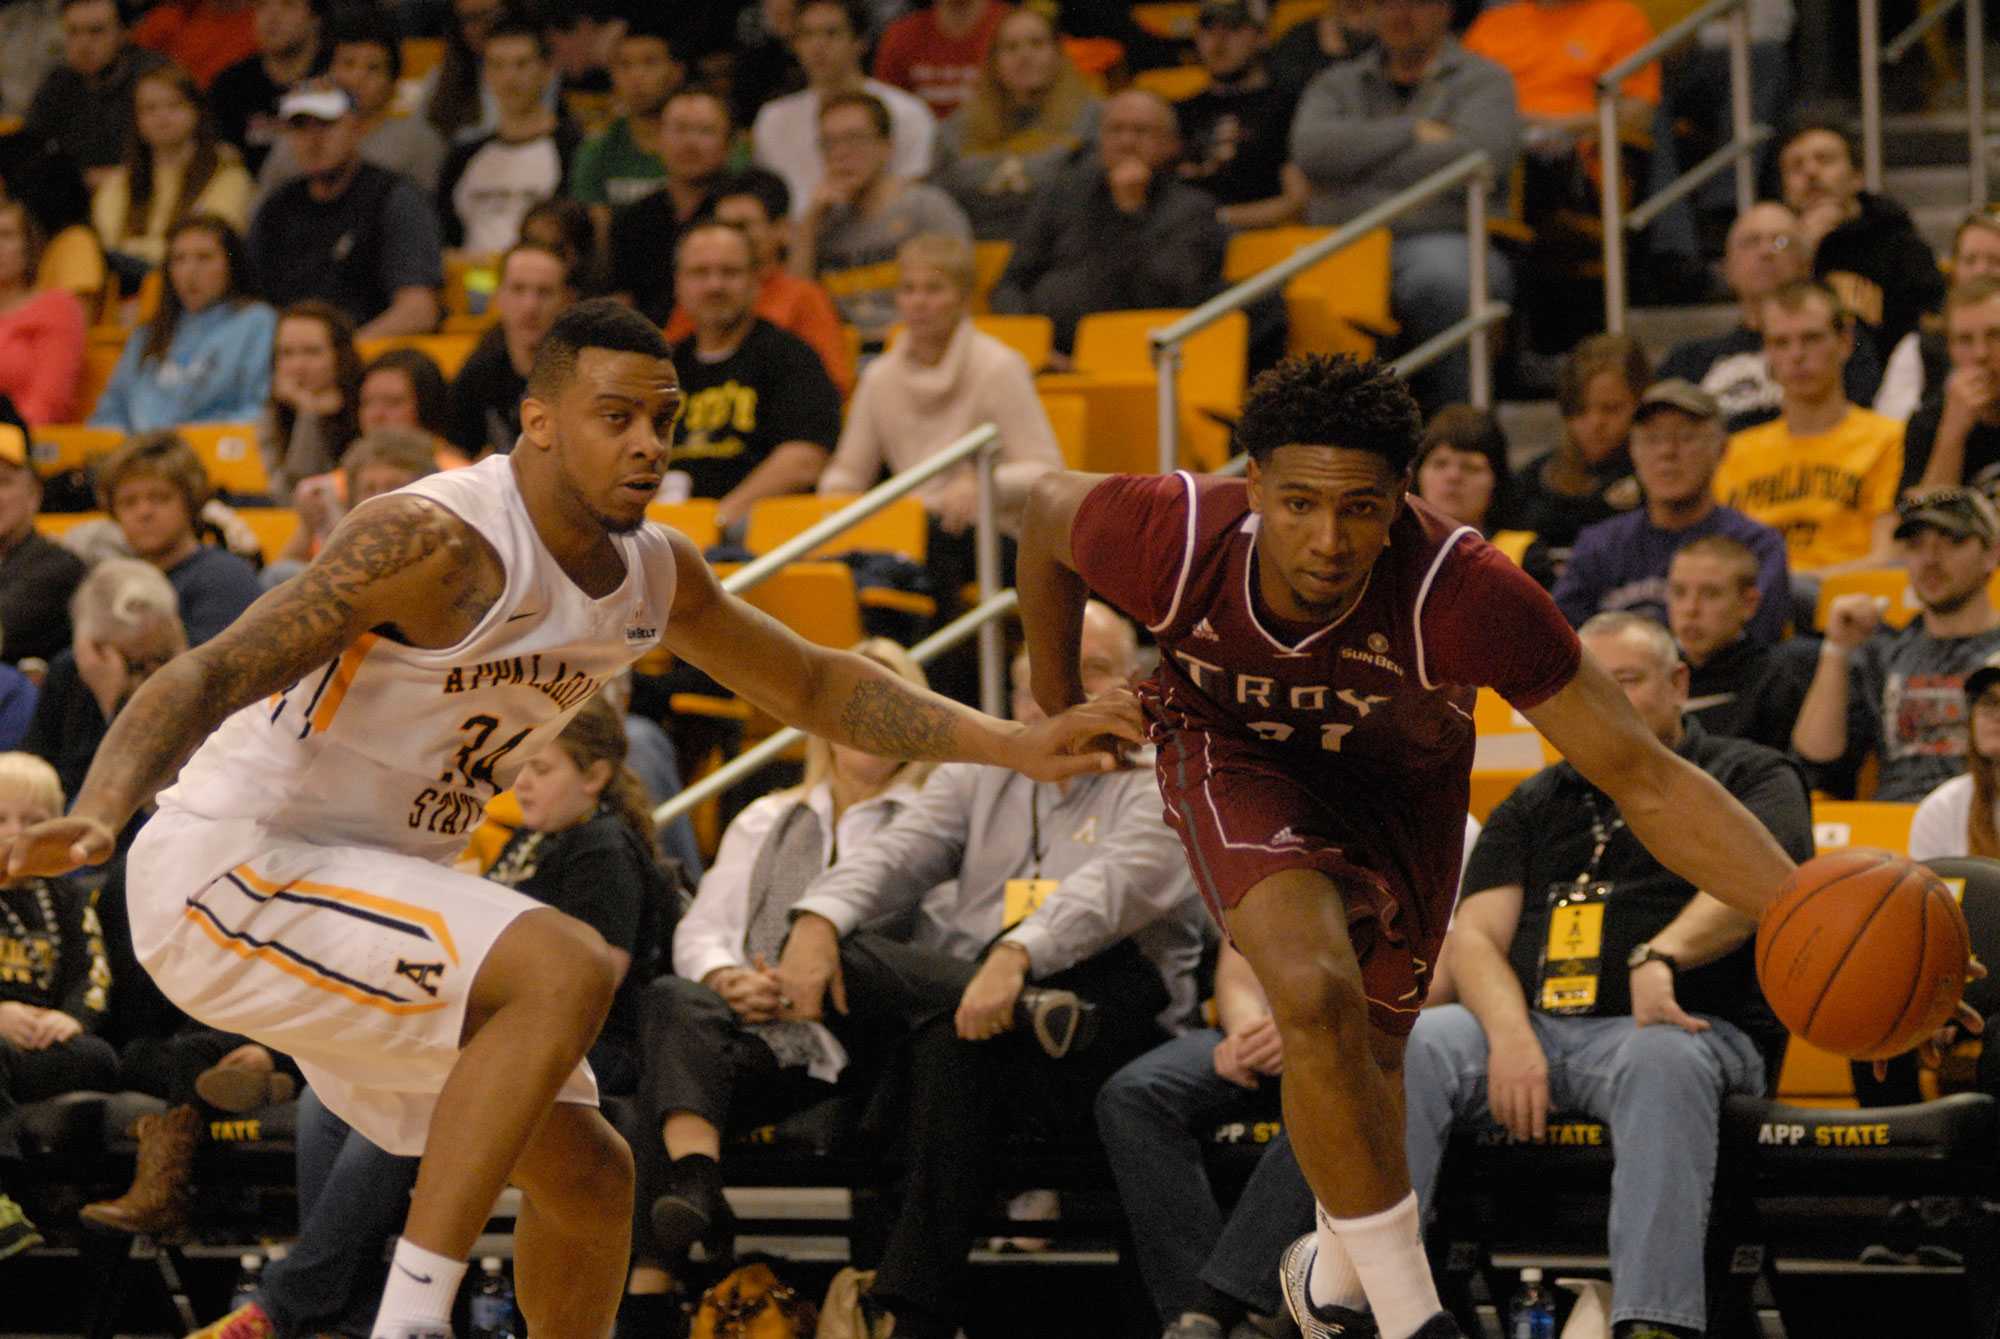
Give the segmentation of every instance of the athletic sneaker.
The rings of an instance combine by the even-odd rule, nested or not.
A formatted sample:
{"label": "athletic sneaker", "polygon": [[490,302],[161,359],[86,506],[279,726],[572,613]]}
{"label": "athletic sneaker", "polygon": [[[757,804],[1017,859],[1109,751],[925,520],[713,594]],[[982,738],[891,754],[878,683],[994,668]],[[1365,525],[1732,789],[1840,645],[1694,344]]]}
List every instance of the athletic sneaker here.
{"label": "athletic sneaker", "polygon": [[[1379,1332],[1371,1314],[1336,1306],[1319,1306],[1310,1301],[1309,1280],[1316,1253],[1316,1233],[1308,1232],[1290,1245],[1281,1257],[1280,1268],[1281,1291],[1288,1311],[1304,1339],[1376,1339]],[[1450,1330],[1433,1332],[1428,1323],[1413,1339],[1462,1339],[1455,1326]]]}
{"label": "athletic sneaker", "polygon": [[259,1303],[251,1302],[235,1309],[212,1324],[189,1335],[186,1339],[276,1339],[277,1331],[274,1323]]}
{"label": "athletic sneaker", "polygon": [[43,1244],[44,1239],[34,1224],[26,1216],[16,1202],[4,1194],[0,1194],[0,1261]]}

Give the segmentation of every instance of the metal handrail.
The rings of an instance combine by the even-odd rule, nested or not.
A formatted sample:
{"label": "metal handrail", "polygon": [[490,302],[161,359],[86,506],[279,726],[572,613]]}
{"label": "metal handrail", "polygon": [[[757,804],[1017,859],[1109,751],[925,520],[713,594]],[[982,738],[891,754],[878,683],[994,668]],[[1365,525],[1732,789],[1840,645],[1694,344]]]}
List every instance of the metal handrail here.
{"label": "metal handrail", "polygon": [[[1412,209],[1463,183],[1467,189],[1467,238],[1485,239],[1487,194],[1494,168],[1485,152],[1474,150],[1369,209],[1283,260],[1234,285],[1150,335],[1158,383],[1160,471],[1165,474],[1179,466],[1177,380],[1182,343],[1206,327],[1277,289],[1299,274]],[[1484,245],[1470,245],[1470,315],[1444,334],[1456,333],[1452,345],[1431,356],[1433,360],[1457,342],[1473,343],[1472,401],[1483,408],[1490,403],[1490,381],[1486,358],[1486,330],[1509,314],[1508,305],[1489,301]]]}
{"label": "metal handrail", "polygon": [[[999,551],[993,469],[1000,438],[995,425],[981,424],[932,456],[885,481],[721,580],[722,589],[736,595],[757,585],[828,540],[838,536],[970,456],[975,456],[978,476],[975,531],[975,573],[982,603],[994,598],[999,588]],[[990,714],[1000,714],[1004,701],[999,628],[980,628],[979,671],[982,707]]]}
{"label": "metal handrail", "polygon": [[1988,204],[1988,167],[1986,153],[1984,5],[1955,0],[1940,0],[1885,44],[1881,39],[1879,0],[1862,0],[1859,6],[1862,122],[1863,178],[1867,190],[1880,192],[1883,178],[1881,67],[1900,61],[1932,28],[1963,7],[1965,19],[1964,86],[1966,92],[1970,206],[1981,210]]}
{"label": "metal handrail", "polygon": [[[787,726],[653,809],[652,818],[656,826],[665,825],[766,766],[805,735],[799,729]],[[986,599],[910,649],[910,657],[919,664],[925,664],[964,641],[969,636],[997,628],[996,620],[1013,611],[1018,604],[1018,593],[1011,588]]]}
{"label": "metal handrail", "polygon": [[[1733,163],[1736,171],[1737,214],[1742,214],[1754,204],[1754,152],[1773,132],[1751,120],[1748,0],[1710,0],[1597,77],[1597,97],[1606,326],[1610,332],[1623,332],[1627,307],[1626,234],[1646,227],[1657,215]],[[1731,139],[1649,199],[1627,208],[1622,201],[1622,163],[1618,150],[1618,87],[1627,77],[1695,35],[1702,25],[1725,16],[1728,23],[1731,117]]]}

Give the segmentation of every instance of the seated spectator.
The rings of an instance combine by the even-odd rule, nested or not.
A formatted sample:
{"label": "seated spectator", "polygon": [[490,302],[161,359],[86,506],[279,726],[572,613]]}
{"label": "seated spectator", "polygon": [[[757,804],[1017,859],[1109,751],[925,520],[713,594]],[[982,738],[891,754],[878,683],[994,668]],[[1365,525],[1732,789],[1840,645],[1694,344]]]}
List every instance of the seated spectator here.
{"label": "seated spectator", "polygon": [[502,257],[494,303],[499,319],[482,337],[451,383],[447,439],[471,460],[493,452],[511,453],[520,434],[520,402],[536,349],[559,315],[577,299],[570,281],[570,265],[561,254],[533,243],[517,243]]}
{"label": "seated spectator", "polygon": [[622,112],[608,127],[587,139],[575,154],[568,182],[568,195],[589,208],[596,217],[601,235],[608,228],[611,211],[659,190],[669,174],[661,155],[664,113],[670,98],[682,87],[687,69],[675,56],[665,28],[657,23],[628,24],[616,42],[610,66],[612,99]]}
{"label": "seated spectator", "polygon": [[22,748],[48,761],[55,769],[65,794],[76,795],[112,719],[143,681],[188,645],[173,585],[152,565],[130,558],[109,558],[95,565],[68,602],[72,636],[70,645],[53,656],[40,688],[35,719]]}
{"label": "seated spectator", "polygon": [[1198,12],[1194,44],[1200,65],[1211,77],[1206,89],[1174,103],[1184,148],[1178,170],[1182,180],[1205,190],[1219,202],[1218,218],[1232,231],[1301,222],[1310,187],[1303,173],[1287,160],[1289,133],[1300,89],[1277,81],[1268,67],[1266,32],[1270,17],[1265,0],[1205,0]]}
{"label": "seated spectator", "polygon": [[434,360],[417,348],[398,348],[379,355],[363,369],[358,396],[358,428],[364,433],[387,427],[410,429],[429,435],[439,442],[440,468],[467,463],[462,454],[444,444],[449,432],[449,386]]}
{"label": "seated spectator", "polygon": [[1003,20],[1013,11],[1001,0],[935,0],[934,4],[894,20],[883,31],[876,46],[872,70],[874,79],[918,95],[939,122],[947,121],[964,102],[972,88]]}
{"label": "seated spectator", "polygon": [[209,101],[217,134],[238,149],[249,171],[256,174],[280,138],[278,104],[287,90],[310,77],[325,73],[330,57],[330,45],[324,39],[322,20],[328,0],[252,0],[251,9],[257,50],[219,72],[209,86]]}
{"label": "seated spectator", "polygon": [[34,522],[42,504],[43,483],[30,462],[27,429],[4,396],[0,396],[0,664],[15,665],[26,659],[50,660],[69,645],[71,632],[67,612],[71,597],[86,573],[83,563],[66,548],[38,531]]}
{"label": "seated spectator", "polygon": [[533,204],[560,194],[581,136],[574,123],[546,104],[545,94],[552,81],[546,38],[541,29],[528,21],[503,18],[489,33],[484,54],[485,84],[496,100],[500,114],[493,131],[458,141],[445,160],[436,192],[443,242],[452,250],[473,256],[496,256],[518,242],[521,219]]}
{"label": "seated spectator", "polygon": [[[788,231],[789,206],[782,181],[768,173],[738,177],[721,185],[697,221],[712,220],[740,228],[750,240],[755,260],[756,297],[752,308],[757,316],[795,335],[811,346],[844,398],[854,390],[855,361],[831,298],[817,282],[792,273],[784,264],[784,241]],[[668,341],[678,343],[694,331],[692,318],[676,304],[664,327]]]}
{"label": "seated spectator", "polygon": [[293,498],[302,523],[276,561],[265,569],[262,583],[268,588],[298,573],[319,551],[340,520],[356,505],[438,471],[436,438],[404,426],[367,427],[344,452],[337,470],[302,481]]}
{"label": "seated spectator", "polygon": [[[843,1012],[890,1010],[912,1025],[907,1092],[899,1087],[908,1173],[867,1308],[879,1332],[921,1339],[950,1339],[963,1308],[967,1249],[993,1190],[993,1159],[966,1156],[1025,1123],[1058,1131],[1087,1125],[1096,1091],[1107,1076],[1181,1026],[1193,1007],[1193,968],[1200,951],[1199,908],[1184,858],[1162,818],[1157,788],[1142,770],[1095,774],[1050,787],[990,766],[939,766],[915,802],[876,836],[815,881],[798,903],[777,972],[784,1020],[816,1021]],[[1083,685],[1092,695],[1123,684],[1135,667],[1132,627],[1095,602],[1086,614],[1081,644]],[[1053,1029],[1038,997],[1023,997],[1030,983],[1043,990],[1063,989],[1088,1005],[1095,1035],[1081,1047],[1077,1023]],[[912,912],[917,919],[907,945],[856,932],[858,927]],[[1016,696],[1016,718],[1039,719],[1032,696]]]}
{"label": "seated spectator", "polygon": [[[672,937],[672,972],[653,981],[643,1003],[639,1102],[638,1185],[635,1200],[633,1298],[665,1298],[697,1239],[725,1255],[734,1242],[719,1167],[723,1134],[781,1118],[840,1091],[858,1091],[856,1073],[872,1077],[867,1035],[854,1018],[831,1015],[822,1023],[777,1021],[779,989],[774,965],[789,928],[788,914],[818,875],[856,852],[915,801],[932,767],[925,763],[900,763],[810,738],[802,783],[754,801],[730,824],[697,896]],[[877,637],[856,649],[909,683],[925,685],[924,673],[897,644]],[[644,1333],[643,1314],[668,1303],[627,1301],[627,1322]]]}
{"label": "seated spectator", "polygon": [[1509,445],[1499,421],[1491,412],[1468,405],[1453,405],[1442,409],[1429,420],[1412,466],[1412,487],[1416,496],[1459,523],[1476,527],[1485,538],[1509,528],[1511,471],[1508,460]]}
{"label": "seated spectator", "polygon": [[[106,1014],[111,978],[92,893],[64,878],[9,877],[0,869],[0,961],[8,965],[0,975],[0,1162],[20,1158],[14,1116],[18,1106],[81,1090],[107,1091],[116,1086],[117,1060],[112,1046],[97,1034]],[[43,759],[21,752],[0,752],[0,842],[14,837],[32,825],[62,816],[65,794],[54,770]],[[43,1243],[35,1226],[0,1187],[0,1260]]]}
{"label": "seated spectator", "polygon": [[[1305,219],[1315,226],[1338,225],[1477,148],[1488,153],[1498,182],[1507,183],[1519,153],[1521,128],[1507,71],[1460,46],[1450,34],[1450,0],[1407,0],[1378,10],[1378,49],[1327,69],[1306,87],[1292,125],[1291,156],[1312,186]],[[1460,201],[1448,194],[1395,220],[1390,300],[1404,340],[1411,348],[1464,318],[1467,310],[1469,251]],[[1470,356],[1459,351],[1412,377],[1423,403],[1432,407],[1469,400]],[[1504,301],[1513,293],[1510,267],[1501,252],[1488,246],[1489,289]],[[1506,211],[1504,185],[1493,207]]]}
{"label": "seated spectator", "polygon": [[279,314],[272,351],[269,401],[259,419],[258,444],[275,497],[281,505],[290,505],[295,489],[305,480],[332,470],[358,432],[358,399],[362,369],[351,325],[341,310],[321,301],[295,303]]}
{"label": "seated spectator", "polygon": [[1951,368],[1940,393],[1927,399],[1905,425],[1900,489],[1927,488],[1967,484],[1992,494],[2000,490],[2000,274],[1956,281],[1945,303],[1944,321]]}
{"label": "seated spectator", "polygon": [[[1763,301],[1783,285],[1808,277],[1810,259],[1797,218],[1782,203],[1760,202],[1736,218],[1727,235],[1722,272],[1739,309],[1738,325],[1724,334],[1682,342],[1671,350],[1657,371],[1660,378],[1692,381],[1717,400],[1725,416],[1725,429],[1731,434],[1780,417],[1783,394],[1766,361],[1760,327]],[[1848,400],[1867,404],[1882,379],[1881,361],[1872,338],[1859,339],[1842,372]]]}
{"label": "seated spectator", "polygon": [[1787,753],[1814,669],[1817,639],[1801,636],[1774,645],[1749,635],[1750,624],[1766,598],[1760,588],[1761,558],[1746,545],[1725,535],[1713,534],[1690,539],[1675,551],[1669,564],[1666,592],[1667,620],[1690,672],[1686,713],[1712,735],[1745,739]]}
{"label": "seated spectator", "polygon": [[840,434],[839,393],[808,344],[754,314],[754,264],[749,241],[740,231],[722,223],[695,224],[682,238],[676,262],[678,300],[692,320],[694,333],[671,348],[686,399],[671,471],[686,478],[690,496],[718,499],[718,519],[727,531],[741,527],[758,498],[811,490]]}
{"label": "seated spectator", "polygon": [[150,8],[133,27],[130,37],[136,45],[156,52],[193,74],[198,84],[206,89],[223,69],[254,54],[256,47],[252,6],[244,0],[164,0]]}
{"label": "seated spectator", "polygon": [[[648,794],[663,802],[676,797],[683,788],[677,753],[673,741],[658,721],[632,711],[633,673],[629,670],[606,684],[603,694],[621,715],[628,745],[627,763],[645,786]],[[704,859],[690,817],[685,814],[656,829],[662,857],[678,866],[678,872],[690,895],[704,874]]]}
{"label": "seated spectator", "polygon": [[1923,314],[1938,311],[1946,286],[1932,251],[1916,230],[1907,209],[1889,197],[1864,190],[1858,152],[1848,131],[1828,122],[1807,122],[1793,129],[1781,142],[1778,159],[1784,202],[1797,214],[1812,261],[1812,276],[1824,281],[1870,336],[1885,362]]}
{"label": "seated spectator", "polygon": [[165,279],[156,312],[143,330],[128,338],[119,361],[90,416],[90,424],[136,433],[175,428],[183,424],[247,422],[259,416],[270,393],[277,314],[247,292],[245,249],[240,235],[225,218],[198,212],[183,218],[166,234]]}
{"label": "seated spectator", "polygon": [[1226,239],[1211,195],[1180,182],[1168,168],[1179,151],[1173,107],[1153,94],[1129,89],[1107,102],[1099,129],[1097,156],[1074,163],[1034,204],[991,301],[994,311],[1044,314],[1054,322],[1056,347],[1067,355],[1073,347],[1077,323],[1088,313],[1126,309],[1193,307],[1219,290]]}
{"label": "seated spectator", "polygon": [[1275,81],[1298,94],[1327,67],[1354,59],[1374,47],[1377,0],[1329,0],[1319,14],[1292,27],[1272,44],[1267,64]]}
{"label": "seated spectator", "polygon": [[1565,617],[1578,627],[1600,612],[1630,611],[1666,624],[1668,571],[1674,553],[1691,540],[1710,535],[1728,536],[1757,555],[1759,601],[1746,632],[1754,642],[1775,643],[1785,634],[1790,601],[1785,542],[1777,532],[1716,501],[1713,483],[1725,447],[1719,408],[1713,398],[1685,380],[1656,382],[1641,398],[1631,429],[1630,454],[1645,506],[1582,530],[1552,594]]}
{"label": "seated spectator", "polygon": [[0,394],[7,396],[30,426],[73,421],[77,418],[77,393],[83,366],[86,313],[76,296],[62,288],[35,288],[35,276],[45,236],[29,211],[19,200],[0,199]]}
{"label": "seated spectator", "polygon": [[54,144],[83,171],[87,186],[93,189],[122,161],[131,120],[134,85],[139,76],[164,64],[162,56],[131,44],[118,0],[61,0],[64,62],[47,74],[26,114],[27,134]]}
{"label": "seated spectator", "polygon": [[611,217],[609,239],[612,287],[652,320],[664,322],[673,305],[673,275],[670,263],[683,229],[717,201],[724,189],[753,188],[761,194],[781,184],[761,167],[733,176],[728,169],[732,126],[726,102],[712,92],[688,89],[673,96],[666,105],[661,128],[661,153],[666,168],[665,187],[615,211]]}
{"label": "seated spectator", "polygon": [[1971,856],[2000,860],[2000,795],[1995,776],[2000,770],[2000,668],[1990,663],[1967,675],[1964,686],[1966,710],[1965,772],[1940,784],[1922,799],[1913,818],[1907,848],[1908,857],[1919,862],[1940,858]]}
{"label": "seated spectator", "polygon": [[947,192],[967,215],[977,239],[1012,241],[1020,232],[1036,200],[1095,139],[1100,104],[1064,50],[1050,18],[1030,7],[1006,14],[961,105],[938,129],[930,182]]}
{"label": "seated spectator", "polygon": [[[1871,406],[1880,413],[1907,423],[1928,400],[1941,396],[1952,366],[1944,319],[1926,315],[1912,334],[1905,337],[1889,355]],[[1987,208],[1969,213],[1956,229],[1948,266],[1954,288],[1981,278],[2000,278],[2000,215]]]}
{"label": "seated spectator", "polygon": [[493,27],[507,12],[507,5],[486,0],[451,0],[452,18],[445,26],[443,60],[421,80],[416,100],[427,120],[447,142],[456,142],[462,135],[480,133],[491,128],[498,115],[481,80],[484,42]]}
{"label": "seated spectator", "polygon": [[1557,374],[1557,402],[1563,418],[1563,438],[1553,450],[1529,462],[1514,478],[1515,524],[1536,534],[1559,571],[1583,527],[1632,511],[1643,499],[1632,469],[1627,441],[1639,401],[1650,382],[1648,360],[1641,344],[1624,335],[1598,335],[1583,340],[1567,355]]}
{"label": "seated spectator", "polygon": [[1781,418],[1733,435],[1714,484],[1717,498],[1755,520],[1778,529],[1785,536],[1792,573],[1813,576],[1895,564],[1890,535],[1902,466],[1902,425],[1848,401],[1842,380],[1843,365],[1855,346],[1854,324],[1832,291],[1817,280],[1802,280],[1781,287],[1763,301],[1761,327],[1766,359],[1783,395]]}
{"label": "seated spectator", "polygon": [[[0,753],[18,749],[28,737],[33,722],[38,700],[38,682],[11,664],[0,660]],[[4,628],[0,628],[0,652],[4,652]]]}
{"label": "seated spectator", "polygon": [[970,238],[970,225],[955,203],[938,188],[892,174],[889,114],[885,105],[868,93],[836,94],[822,102],[819,134],[827,169],[793,239],[792,267],[799,275],[816,278],[829,291],[844,321],[858,329],[864,344],[881,344],[894,320],[895,250],[904,239],[929,231]]}
{"label": "seated spectator", "polygon": [[608,255],[600,241],[588,210],[576,201],[563,197],[537,203],[522,217],[520,241],[540,244],[562,254],[570,264],[573,287],[581,298],[605,296],[609,294]]}
{"label": "seated spectator", "polygon": [[806,77],[806,88],[762,103],[751,130],[755,163],[780,175],[788,188],[795,216],[802,217],[817,197],[826,166],[823,155],[821,116],[823,101],[834,96],[866,92],[876,98],[886,111],[889,125],[883,137],[892,141],[888,168],[897,178],[920,180],[931,167],[936,120],[922,101],[898,88],[864,76],[861,61],[869,25],[861,0],[803,0],[796,9],[789,41]]}
{"label": "seated spectator", "polygon": [[118,528],[134,555],[162,571],[175,590],[188,645],[200,645],[232,622],[261,593],[253,568],[233,553],[199,542],[196,528],[211,491],[206,472],[193,451],[171,431],[136,436],[96,467],[96,479],[100,504]]}
{"label": "seated spectator", "polygon": [[439,319],[437,292],[443,281],[437,216],[426,194],[412,181],[361,159],[357,148],[364,129],[349,94],[330,83],[312,81],[290,92],[279,105],[288,140],[302,176],[274,191],[260,206],[249,233],[249,252],[258,293],[277,306],[317,297],[341,307],[357,325],[362,338],[430,332]]}
{"label": "seated spectator", "polygon": [[1966,742],[1964,680],[2000,649],[2000,619],[1987,590],[2000,556],[2000,518],[1983,494],[1962,487],[1909,495],[1899,506],[1894,536],[1903,543],[1911,594],[1920,607],[1919,617],[1898,631],[1883,627],[1875,597],[1857,591],[1832,600],[1816,672],[1791,737],[1795,750],[1807,762],[1822,765],[1874,756],[1879,766],[1875,800],[1913,804],[1962,770]]}
{"label": "seated spectator", "polygon": [[[1660,864],[1624,827],[1615,808],[1564,762],[1529,779],[1494,811],[1471,856],[1447,951],[1462,1003],[1424,1009],[1409,1038],[1404,1073],[1410,1179],[1428,1213],[1446,1144],[1454,1126],[1498,1124],[1515,1140],[1542,1139],[1551,1110],[1583,1110],[1609,1126],[1614,1152],[1610,1238],[1614,1333],[1622,1339],[1676,1339],[1706,1332],[1703,1235],[1712,1187],[1723,1097],[1762,1094],[1785,1038],[1755,984],[1749,940],[1755,927]],[[1730,792],[1766,826],[1792,859],[1805,860],[1814,850],[1808,790],[1784,756],[1748,742],[1715,738],[1684,716],[1688,677],[1665,628],[1635,615],[1606,613],[1581,630],[1587,650],[1614,676],[1651,733]],[[1576,974],[1588,983],[1580,989],[1555,978],[1551,949],[1562,917],[1601,927],[1599,949]]]}
{"label": "seated spectator", "polygon": [[[332,28],[332,55],[329,78],[352,98],[361,134],[358,151],[361,160],[409,178],[427,193],[435,193],[447,146],[442,136],[424,118],[403,113],[395,108],[396,90],[402,76],[401,39],[382,17],[366,10],[339,15]],[[256,176],[259,198],[266,198],[302,173],[289,139],[281,130]]]}

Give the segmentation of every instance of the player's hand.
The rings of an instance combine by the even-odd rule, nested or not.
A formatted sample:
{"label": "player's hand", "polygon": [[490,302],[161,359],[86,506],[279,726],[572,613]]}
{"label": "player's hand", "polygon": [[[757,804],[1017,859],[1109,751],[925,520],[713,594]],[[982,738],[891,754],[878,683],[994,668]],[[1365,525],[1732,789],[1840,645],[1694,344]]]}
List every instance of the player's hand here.
{"label": "player's hand", "polygon": [[1518,1034],[1489,1041],[1488,1098],[1491,1115],[1516,1141],[1542,1141],[1546,1136],[1550,1102],[1547,1059],[1532,1031],[1525,1028]]}
{"label": "player's hand", "polygon": [[779,1017],[791,1021],[821,1020],[829,993],[834,1009],[844,1015],[848,1010],[839,955],[838,932],[826,918],[808,912],[800,915],[793,926],[776,969]]}
{"label": "player's hand", "polygon": [[1876,596],[1863,592],[1852,592],[1835,598],[1829,606],[1826,641],[1844,651],[1851,652],[1858,649],[1880,626],[1882,609]]}
{"label": "player's hand", "polygon": [[1015,1005],[1025,984],[1027,964],[1021,952],[996,950],[988,955],[963,993],[954,1017],[957,1034],[961,1039],[976,1041],[988,1040],[1012,1028]]}
{"label": "player's hand", "polygon": [[[1985,1018],[1962,998],[1956,1004],[1954,1017],[1948,1020],[1918,1047],[1919,1064],[1934,1069],[1942,1065],[1945,1055],[1968,1035],[1982,1035],[1985,1030]],[[1982,979],[1989,974],[1976,956],[1969,959],[1968,981]],[[1879,1082],[1887,1078],[1887,1061],[1877,1060],[1871,1065],[1874,1075]]]}
{"label": "player's hand", "polygon": [[1275,1077],[1283,1073],[1283,1043],[1274,1016],[1267,1014],[1235,1034],[1237,1058],[1254,1074]]}
{"label": "player's hand", "polygon": [[1121,744],[1142,745],[1146,737],[1144,720],[1135,695],[1120,687],[1025,728],[1012,737],[1002,761],[1007,766],[1039,781],[1059,781],[1083,774],[1116,770],[1121,764]]}
{"label": "player's hand", "polygon": [[1667,964],[1654,960],[1630,970],[1629,979],[1632,1018],[1636,1026],[1669,1025],[1677,1026],[1692,1034],[1710,1030],[1710,1024],[1685,1012],[1678,1003],[1674,988],[1674,973]]}
{"label": "player's hand", "polygon": [[115,835],[109,827],[98,821],[74,814],[32,825],[5,844],[7,879],[66,874],[85,864],[99,864],[110,857],[115,847]]}

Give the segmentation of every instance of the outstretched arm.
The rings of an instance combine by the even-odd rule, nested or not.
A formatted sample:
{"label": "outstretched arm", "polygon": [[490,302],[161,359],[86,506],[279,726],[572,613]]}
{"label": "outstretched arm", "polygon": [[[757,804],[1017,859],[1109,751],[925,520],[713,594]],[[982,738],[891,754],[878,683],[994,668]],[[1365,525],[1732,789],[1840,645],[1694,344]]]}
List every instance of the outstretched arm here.
{"label": "outstretched arm", "polygon": [[1022,524],[1016,579],[1028,652],[1034,698],[1051,715],[1086,700],[1080,673],[1080,634],[1089,590],[1076,569],[1070,537],[1076,514],[1085,497],[1108,476],[1061,470],[1040,476],[1031,488]]}
{"label": "outstretched arm", "polygon": [[171,661],[148,679],[112,722],[69,817],[32,829],[14,842],[7,865],[10,874],[53,874],[109,856],[114,834],[171,779],[206,736],[237,709],[286,688],[335,657],[362,633],[390,622],[417,644],[448,645],[474,623],[498,591],[492,552],[463,521],[424,499],[395,496],[368,503],[341,522],[319,558],[302,575],[264,595],[221,634]]}
{"label": "outstretched arm", "polygon": [[774,717],[811,734],[880,756],[916,760],[960,761],[1007,766],[1041,780],[1054,780],[1117,767],[1116,756],[1101,745],[1105,736],[1141,743],[1144,735],[1135,703],[1128,693],[1110,695],[1031,727],[994,718],[902,680],[863,656],[815,646],[751,606],[724,591],[690,540],[672,533],[678,578],[663,640],[666,647]]}

